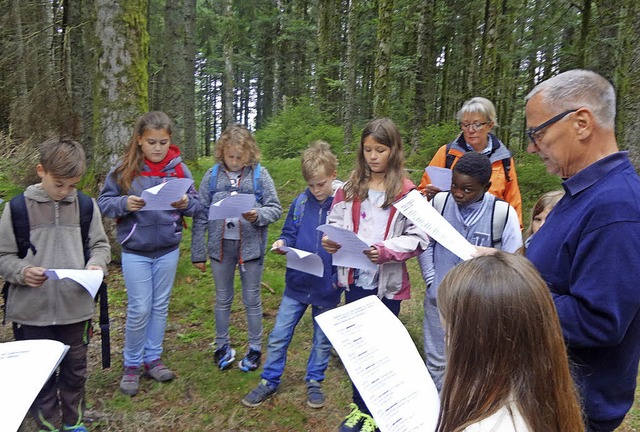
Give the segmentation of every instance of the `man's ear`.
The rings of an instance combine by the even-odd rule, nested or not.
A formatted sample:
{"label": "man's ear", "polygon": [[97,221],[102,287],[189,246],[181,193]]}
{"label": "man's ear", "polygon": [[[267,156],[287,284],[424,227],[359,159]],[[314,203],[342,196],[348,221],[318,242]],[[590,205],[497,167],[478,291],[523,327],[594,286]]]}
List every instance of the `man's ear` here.
{"label": "man's ear", "polygon": [[574,130],[575,130],[579,139],[585,139],[590,136],[596,124],[596,120],[594,114],[589,108],[583,107],[578,110],[574,115],[575,119],[573,123]]}

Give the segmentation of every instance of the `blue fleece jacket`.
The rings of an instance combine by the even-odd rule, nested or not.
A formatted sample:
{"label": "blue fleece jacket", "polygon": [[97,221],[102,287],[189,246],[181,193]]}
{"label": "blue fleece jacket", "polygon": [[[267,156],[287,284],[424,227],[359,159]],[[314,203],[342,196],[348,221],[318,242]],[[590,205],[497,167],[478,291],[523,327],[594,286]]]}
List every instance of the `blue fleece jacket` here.
{"label": "blue fleece jacket", "polygon": [[[333,197],[329,197],[322,203],[318,202],[308,188],[296,198],[291,205],[279,239],[283,240],[287,246],[318,254],[322,259],[324,266],[324,276],[320,277],[307,273],[287,268],[285,279],[285,290],[284,295],[301,303],[325,307],[335,307],[340,301],[341,290],[334,283],[336,268],[332,264],[332,256],[324,250],[321,244],[322,234],[316,227],[325,223],[333,201]],[[303,207],[296,204],[301,200],[305,201]]]}
{"label": "blue fleece jacket", "polygon": [[[97,200],[98,205],[103,216],[117,219],[117,240],[122,246],[123,251],[152,258],[162,256],[178,248],[182,238],[183,216],[193,216],[199,207],[199,198],[196,188],[192,185],[187,193],[189,200],[188,207],[183,210],[141,211],[131,212],[127,210],[126,203],[129,195],[141,196],[142,191],[167,181],[177,175],[175,167],[180,164],[185,177],[192,178],[191,174],[179,155],[169,161],[162,171],[165,176],[136,176],[129,191],[123,191],[119,186],[114,172],[115,166],[108,174],[103,187]],[[150,171],[145,164],[143,171]]]}
{"label": "blue fleece jacket", "polygon": [[617,152],[587,167],[563,183],[566,194],[548,215],[545,223],[533,238],[527,250],[527,256],[537,268],[550,288],[558,313],[578,387],[582,396],[587,419],[594,429],[610,431],[618,426],[633,403],[640,356],[640,262],[637,255],[640,250],[640,180],[626,152]]}

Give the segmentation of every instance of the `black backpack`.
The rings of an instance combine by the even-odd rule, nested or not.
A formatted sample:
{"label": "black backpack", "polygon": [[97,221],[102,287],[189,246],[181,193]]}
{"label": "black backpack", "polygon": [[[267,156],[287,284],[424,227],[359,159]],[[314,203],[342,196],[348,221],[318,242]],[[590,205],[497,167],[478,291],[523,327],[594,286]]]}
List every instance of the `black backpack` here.
{"label": "black backpack", "polygon": [[[13,230],[18,248],[18,258],[24,258],[30,249],[35,256],[37,251],[35,247],[30,241],[30,224],[24,194],[21,193],[10,200],[9,204],[11,209]],[[103,281],[96,296],[96,301],[100,301],[99,323],[101,331],[102,357],[102,368],[110,368],[110,327],[108,309],[107,284]],[[80,213],[80,224],[85,262],[90,259],[90,251],[88,245],[88,234],[93,215],[93,199],[78,190],[77,194]],[[3,325],[6,324],[6,308],[10,283],[6,281],[1,291],[4,300],[3,309]],[[20,329],[17,324],[13,323],[14,339],[22,340]]]}

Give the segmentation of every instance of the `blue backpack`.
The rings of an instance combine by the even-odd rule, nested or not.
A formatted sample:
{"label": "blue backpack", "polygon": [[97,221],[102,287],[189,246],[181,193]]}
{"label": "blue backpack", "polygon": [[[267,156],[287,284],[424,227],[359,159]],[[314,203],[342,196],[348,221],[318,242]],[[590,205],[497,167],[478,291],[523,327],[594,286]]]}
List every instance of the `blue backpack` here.
{"label": "blue backpack", "polygon": [[[253,168],[253,185],[255,197],[257,202],[262,203],[262,182],[260,174],[261,168],[260,162]],[[209,188],[210,198],[218,191],[217,186],[217,179],[220,168],[220,164],[216,163],[212,168],[211,173],[209,184]]]}

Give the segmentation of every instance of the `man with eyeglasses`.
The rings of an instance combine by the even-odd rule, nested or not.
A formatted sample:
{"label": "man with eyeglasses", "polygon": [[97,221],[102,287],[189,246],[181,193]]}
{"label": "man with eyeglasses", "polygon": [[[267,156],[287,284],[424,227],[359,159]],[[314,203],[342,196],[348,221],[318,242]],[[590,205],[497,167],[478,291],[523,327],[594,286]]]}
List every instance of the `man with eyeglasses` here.
{"label": "man with eyeglasses", "polygon": [[527,132],[530,141],[527,151],[540,155],[549,172],[561,176],[566,194],[548,215],[545,223],[532,239],[526,253],[548,284],[557,309],[577,385],[582,397],[588,431],[612,431],[620,424],[633,403],[640,356],[640,226],[640,180],[626,152],[619,151],[615,135],[615,91],[608,81],[592,71],[573,70],[558,75],[538,85],[527,96],[526,112]]}

